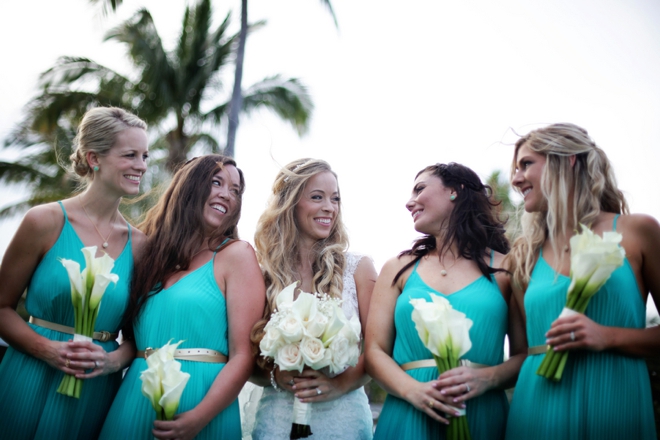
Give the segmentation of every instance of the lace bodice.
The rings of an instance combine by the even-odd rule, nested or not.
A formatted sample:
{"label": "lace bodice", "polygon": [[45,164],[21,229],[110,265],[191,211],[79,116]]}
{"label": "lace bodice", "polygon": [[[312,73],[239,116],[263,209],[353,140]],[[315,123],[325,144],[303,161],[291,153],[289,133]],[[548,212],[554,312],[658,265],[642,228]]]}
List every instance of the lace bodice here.
{"label": "lace bodice", "polygon": [[360,261],[365,256],[352,253],[346,253],[346,265],[343,276],[342,303],[342,308],[347,318],[350,319],[353,315],[357,315],[359,319],[359,310],[357,294],[357,289],[354,277],[354,274]]}

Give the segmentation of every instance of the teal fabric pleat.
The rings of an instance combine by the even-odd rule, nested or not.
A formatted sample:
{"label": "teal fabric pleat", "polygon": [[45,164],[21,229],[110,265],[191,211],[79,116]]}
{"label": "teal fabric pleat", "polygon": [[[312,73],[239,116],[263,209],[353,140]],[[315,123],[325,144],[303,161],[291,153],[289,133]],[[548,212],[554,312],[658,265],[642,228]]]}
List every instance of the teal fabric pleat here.
{"label": "teal fabric pleat", "polygon": [[[584,351],[571,351],[561,381],[555,383],[535,374],[544,355],[528,356],[522,367],[513,398],[508,423],[507,440],[527,439],[605,440],[612,439],[656,439],[650,385],[647,368],[643,359],[630,357],[613,351],[596,352]],[[592,298],[585,314],[595,322],[607,326],[641,329],[645,327],[645,308],[632,268],[626,258],[623,266],[617,269],[608,281]],[[570,279],[554,271],[541,256],[534,269],[524,302],[527,318],[527,333],[529,346],[545,344],[545,334],[564,307]]]}
{"label": "teal fabric pleat", "polygon": [[[159,292],[148,299],[135,326],[135,338],[137,349],[158,348],[169,342],[185,341],[178,348],[208,348],[228,355],[228,338],[227,311],[225,299],[216,282],[213,270],[213,259],[204,265],[190,273],[170,287]],[[143,396],[139,376],[147,367],[145,359],[135,359],[126,374],[101,432],[100,439],[153,439],[152,431],[155,412],[147,398]],[[181,370],[191,375],[182,396],[178,412],[179,414],[193,409],[205,396],[225,364],[221,363],[207,363],[181,360]],[[238,403],[237,399],[218,415],[197,435],[196,439],[238,439],[242,438]]]}
{"label": "teal fabric pleat", "polygon": [[[9,347],[0,367],[0,437],[10,439],[88,439],[97,437],[121,380],[121,373],[98,377],[85,381],[79,400],[56,393],[64,374],[38,359]],[[68,326],[73,326],[74,318],[70,286],[67,274],[59,259],[64,258],[77,261],[83,270],[86,264],[81,250],[84,245],[69,222],[62,205],[64,213],[64,226],[57,241],[45,255],[33,274],[27,290],[26,309],[33,317]],[[129,226],[129,237],[124,249],[116,261],[112,272],[119,276],[118,284],[109,286],[102,300],[95,329],[117,332],[127,303],[133,260]],[[33,330],[42,336],[55,341],[66,341],[73,336],[30,324]],[[101,342],[93,341],[110,353],[118,347],[115,341]]]}
{"label": "teal fabric pleat", "polygon": [[[496,283],[483,276],[457,292],[446,296],[430,288],[419,275],[415,267],[396,303],[394,319],[396,334],[393,349],[393,359],[399,364],[426,359],[432,359],[432,354],[423,346],[411,318],[413,308],[409,301],[414,298],[422,298],[430,301],[429,292],[444,296],[454,308],[466,314],[474,323],[470,331],[472,349],[462,357],[473,362],[489,365],[497,365],[503,361],[503,348],[507,325],[508,307]],[[404,400],[388,395],[379,418],[374,439],[445,439],[446,427],[415,408]],[[492,390],[467,402],[467,418],[473,440],[495,440],[503,438],[508,408],[508,403],[503,390]],[[417,380],[423,382],[434,380],[439,376],[436,368],[430,367],[410,370],[406,372]]]}

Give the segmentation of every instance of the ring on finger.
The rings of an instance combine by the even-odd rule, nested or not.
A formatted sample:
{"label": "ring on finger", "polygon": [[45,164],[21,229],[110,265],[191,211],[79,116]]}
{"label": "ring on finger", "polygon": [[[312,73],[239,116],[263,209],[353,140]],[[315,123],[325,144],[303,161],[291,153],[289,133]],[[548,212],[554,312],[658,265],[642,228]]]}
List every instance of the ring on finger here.
{"label": "ring on finger", "polygon": [[317,395],[321,395],[322,394],[322,390],[321,389],[317,387],[316,389],[316,393]]}
{"label": "ring on finger", "polygon": [[465,386],[466,384],[466,393],[469,393],[471,389],[470,388],[469,384],[466,383]]}
{"label": "ring on finger", "polygon": [[570,338],[572,342],[574,342],[576,338],[575,339],[575,335],[574,331],[571,331],[570,334]]}
{"label": "ring on finger", "polygon": [[435,407],[434,406],[434,402],[431,400],[429,400],[428,405],[431,408]]}
{"label": "ring on finger", "polygon": [[65,367],[67,367],[68,368],[70,364],[70,359],[67,358],[65,362]]}
{"label": "ring on finger", "polygon": [[94,364],[95,365],[94,369],[97,369],[99,366],[97,361],[95,359]]}
{"label": "ring on finger", "polygon": [[293,386],[295,382],[294,381],[293,379],[291,380],[287,383],[291,386]]}

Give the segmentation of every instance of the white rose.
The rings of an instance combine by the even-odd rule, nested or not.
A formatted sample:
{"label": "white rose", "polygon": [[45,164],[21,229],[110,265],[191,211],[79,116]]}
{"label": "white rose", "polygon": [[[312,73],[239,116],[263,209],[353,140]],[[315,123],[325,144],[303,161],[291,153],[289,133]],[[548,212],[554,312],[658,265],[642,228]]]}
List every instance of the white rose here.
{"label": "white rose", "polygon": [[285,342],[282,336],[280,331],[276,328],[270,328],[266,332],[259,345],[260,351],[262,356],[269,357],[273,357],[277,351]]}
{"label": "white rose", "polygon": [[300,350],[305,364],[316,370],[320,369],[328,365],[328,362],[325,358],[325,352],[326,350],[322,342],[316,338],[304,337],[300,345]]}
{"label": "white rose", "polygon": [[295,314],[290,313],[281,320],[276,327],[279,332],[284,340],[289,343],[294,343],[298,342],[302,339],[304,332],[304,328],[301,321],[299,319]]}
{"label": "white rose", "polygon": [[305,331],[306,335],[313,338],[320,338],[323,334],[328,323],[328,318],[322,313],[316,313],[312,319],[307,323]]}
{"label": "white rose", "polygon": [[297,370],[302,372],[304,365],[302,356],[299,348],[297,344],[287,344],[279,349],[273,361],[283,370]]}
{"label": "white rose", "polygon": [[348,340],[341,334],[336,334],[328,348],[331,352],[332,355],[329,366],[330,370],[333,374],[343,371],[348,364],[350,356],[350,351],[351,345]]}

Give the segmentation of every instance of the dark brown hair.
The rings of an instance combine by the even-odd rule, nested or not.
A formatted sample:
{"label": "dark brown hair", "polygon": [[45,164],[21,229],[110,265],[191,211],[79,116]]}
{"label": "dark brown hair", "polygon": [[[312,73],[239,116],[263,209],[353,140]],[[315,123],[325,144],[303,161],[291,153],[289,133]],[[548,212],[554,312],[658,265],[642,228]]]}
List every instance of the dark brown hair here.
{"label": "dark brown hair", "polygon": [[477,174],[468,167],[456,163],[436,164],[425,168],[417,174],[416,178],[423,173],[428,172],[442,181],[443,185],[456,191],[457,195],[452,212],[448,221],[447,231],[441,243],[437,243],[434,235],[426,235],[416,240],[411,249],[401,252],[398,256],[411,255],[415,257],[395,275],[392,285],[394,285],[400,276],[424,256],[437,248],[440,256],[449,248],[456,244],[458,256],[475,261],[483,275],[490,279],[489,275],[500,270],[491,268],[484,260],[488,256],[486,248],[505,254],[511,249],[505,236],[504,224],[499,220],[493,207],[500,204],[492,200],[492,190],[489,186],[482,183]]}
{"label": "dark brown hair", "polygon": [[[212,179],[217,172],[227,165],[236,166],[235,160],[219,155],[207,155],[190,160],[177,171],[167,189],[154,207],[149,210],[144,221],[138,226],[147,236],[141,259],[135,264],[129,301],[123,324],[125,337],[133,338],[133,325],[139,317],[140,311],[147,298],[156,294],[162,290],[162,282],[178,270],[187,270],[195,252],[198,252],[204,241],[204,206],[210,194]],[[239,220],[245,183],[242,171],[237,168],[240,179],[240,186],[235,210],[228,215],[225,229],[215,231],[209,239],[210,248],[219,246],[226,238],[238,238],[237,225]]]}

